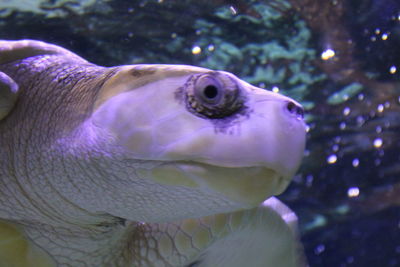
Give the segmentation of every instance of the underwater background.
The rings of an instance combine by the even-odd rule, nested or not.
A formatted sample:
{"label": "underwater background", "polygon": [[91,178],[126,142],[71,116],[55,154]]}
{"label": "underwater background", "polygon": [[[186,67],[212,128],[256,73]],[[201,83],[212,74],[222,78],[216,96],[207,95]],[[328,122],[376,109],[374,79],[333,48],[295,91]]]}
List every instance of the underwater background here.
{"label": "underwater background", "polygon": [[291,185],[279,198],[297,213],[302,242],[310,266],[400,266],[400,0],[268,0],[262,1],[212,0],[0,0],[0,39],[38,39],[62,46],[97,64],[106,66],[147,63],[187,64],[228,71],[257,86],[287,95],[302,103],[305,108],[308,131],[307,147],[302,166]]}

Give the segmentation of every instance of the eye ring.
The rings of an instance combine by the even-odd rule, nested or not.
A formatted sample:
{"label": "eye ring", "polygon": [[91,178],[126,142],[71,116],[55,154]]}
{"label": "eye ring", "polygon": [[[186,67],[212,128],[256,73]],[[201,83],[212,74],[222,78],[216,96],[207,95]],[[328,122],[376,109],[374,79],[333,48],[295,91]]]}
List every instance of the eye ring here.
{"label": "eye ring", "polygon": [[186,94],[186,98],[185,98],[188,110],[198,116],[213,119],[222,119],[233,115],[241,111],[244,107],[245,97],[240,86],[235,79],[223,73],[217,72],[211,72],[198,75],[193,75],[185,86]]}

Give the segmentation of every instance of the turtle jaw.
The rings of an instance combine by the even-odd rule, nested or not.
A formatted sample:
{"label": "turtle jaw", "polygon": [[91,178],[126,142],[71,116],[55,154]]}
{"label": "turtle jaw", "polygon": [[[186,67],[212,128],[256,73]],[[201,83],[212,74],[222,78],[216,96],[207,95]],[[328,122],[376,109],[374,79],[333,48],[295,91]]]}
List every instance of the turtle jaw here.
{"label": "turtle jaw", "polygon": [[150,178],[158,183],[179,186],[184,186],[199,189],[208,193],[217,193],[236,203],[243,208],[256,206],[269,197],[283,192],[290,182],[290,177],[285,177],[274,170],[265,166],[243,167],[225,167],[196,162],[183,162],[173,162],[161,165],[151,170]]}

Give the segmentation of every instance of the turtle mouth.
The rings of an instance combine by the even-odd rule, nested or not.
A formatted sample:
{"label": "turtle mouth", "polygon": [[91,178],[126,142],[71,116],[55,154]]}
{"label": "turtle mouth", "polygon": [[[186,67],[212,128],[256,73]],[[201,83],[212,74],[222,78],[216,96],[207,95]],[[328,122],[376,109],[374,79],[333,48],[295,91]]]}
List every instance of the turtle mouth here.
{"label": "turtle mouth", "polygon": [[193,162],[175,162],[161,165],[152,170],[152,178],[158,182],[164,184],[185,186],[194,187],[210,193],[217,193],[226,197],[230,200],[238,203],[244,206],[255,206],[259,204],[269,197],[275,195],[282,193],[286,188],[290,181],[276,171],[264,166],[246,167],[225,167],[217,166],[205,163]]}

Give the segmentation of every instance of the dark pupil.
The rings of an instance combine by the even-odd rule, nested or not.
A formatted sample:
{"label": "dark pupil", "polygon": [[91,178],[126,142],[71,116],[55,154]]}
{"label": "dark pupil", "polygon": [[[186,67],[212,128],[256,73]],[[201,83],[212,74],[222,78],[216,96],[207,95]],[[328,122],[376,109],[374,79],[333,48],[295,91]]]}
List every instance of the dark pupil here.
{"label": "dark pupil", "polygon": [[212,85],[209,85],[205,87],[203,93],[204,91],[204,96],[208,98],[208,99],[212,99],[216,97],[218,94],[218,90],[216,86]]}

